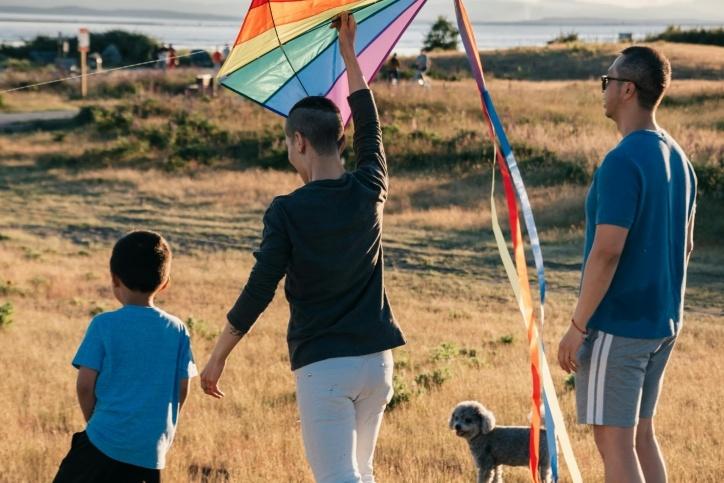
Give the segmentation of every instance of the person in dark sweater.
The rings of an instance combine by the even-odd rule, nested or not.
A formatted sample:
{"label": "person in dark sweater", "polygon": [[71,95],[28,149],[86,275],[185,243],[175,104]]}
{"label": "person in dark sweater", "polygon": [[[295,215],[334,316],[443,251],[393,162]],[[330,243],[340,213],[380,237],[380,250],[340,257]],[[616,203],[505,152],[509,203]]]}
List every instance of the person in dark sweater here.
{"label": "person in dark sweater", "polygon": [[339,155],[344,147],[344,131],[339,110],[333,102],[323,97],[306,97],[293,106],[286,121],[285,130],[289,160],[304,181],[304,186],[289,194],[275,198],[265,213],[261,246],[254,254],[256,261],[245,287],[227,316],[228,321],[201,376],[201,385],[205,393],[216,398],[224,397],[218,385],[227,357],[272,300],[279,280],[286,275],[285,293],[290,306],[290,316],[287,337],[291,367],[295,375],[305,452],[317,482],[373,482],[373,454],[385,407],[392,395],[392,349],[406,343],[394,317],[384,289],[384,268],[381,238],[384,205],[388,191],[388,176],[379,120],[373,96],[363,76],[354,51],[356,25],[352,15],[342,14],[334,23],[339,32],[340,51],[346,66],[350,93],[348,98],[355,126],[354,143],[357,169],[346,173]]}

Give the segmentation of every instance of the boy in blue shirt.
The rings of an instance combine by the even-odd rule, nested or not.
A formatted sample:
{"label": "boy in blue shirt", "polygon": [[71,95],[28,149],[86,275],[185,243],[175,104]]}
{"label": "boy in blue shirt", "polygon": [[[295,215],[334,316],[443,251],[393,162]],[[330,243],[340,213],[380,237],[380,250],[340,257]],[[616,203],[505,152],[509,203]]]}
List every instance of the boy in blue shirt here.
{"label": "boy in blue shirt", "polygon": [[683,322],[683,304],[688,260],[692,251],[696,192],[696,178],[692,166],[679,145],[657,125],[655,114],[671,78],[670,62],[658,51],[650,47],[634,46],[624,49],[602,78],[605,114],[614,121],[623,138],[607,155],[596,172],[586,200],[586,230],[583,273],[578,302],[567,333],[560,342],[558,356],[560,367],[569,372],[575,371],[578,423],[593,425],[594,440],[603,459],[606,483],[663,483],[667,481],[666,467],[655,434],[653,421],[666,367]]}
{"label": "boy in blue shirt", "polygon": [[110,261],[113,293],[123,307],[115,311],[100,314],[92,320],[72,363],[78,369],[77,395],[87,426],[85,431],[73,435],[71,449],[61,464],[54,482],[97,482],[150,483],[160,481],[160,470],[164,467],[166,454],[172,444],[181,408],[188,394],[189,379],[197,374],[191,350],[189,333],[181,320],[153,306],[155,296],[168,286],[172,256],[168,243],[157,233],[146,231],[134,231],[121,238],[114,246]]}

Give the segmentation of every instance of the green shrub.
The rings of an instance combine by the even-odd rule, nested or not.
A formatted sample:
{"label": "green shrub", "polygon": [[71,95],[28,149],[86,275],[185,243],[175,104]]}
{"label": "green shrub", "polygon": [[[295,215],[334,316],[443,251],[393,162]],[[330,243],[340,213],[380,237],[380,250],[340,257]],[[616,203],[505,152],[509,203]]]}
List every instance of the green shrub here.
{"label": "green shrub", "polygon": [[90,317],[94,317],[106,311],[106,310],[103,306],[99,305],[95,305],[91,307],[89,311],[89,315]]}
{"label": "green shrub", "polygon": [[428,373],[421,373],[416,376],[415,379],[416,384],[422,388],[429,390],[440,386],[450,378],[450,372],[448,368],[443,368],[441,369],[436,369]]}
{"label": "green shrub", "polygon": [[579,41],[579,37],[578,33],[574,32],[564,33],[561,32],[558,36],[554,38],[547,42],[548,45],[557,44],[562,44],[575,43]]}
{"label": "green shrub", "polygon": [[218,335],[218,331],[211,328],[209,326],[203,319],[199,319],[189,316],[185,322],[188,329],[191,335],[195,336],[200,337],[207,340],[212,340]]}
{"label": "green shrub", "polygon": [[503,344],[508,345],[512,344],[514,340],[514,336],[512,335],[504,335],[500,337],[499,341]]}
{"label": "green shrub", "polygon": [[724,46],[724,28],[697,28],[685,30],[678,26],[670,25],[662,33],[647,37],[646,41],[663,41],[683,43],[702,44]]}
{"label": "green shrub", "polygon": [[11,280],[4,281],[0,280],[0,296],[6,296],[21,293],[21,290],[16,287]]}
{"label": "green shrub", "polygon": [[575,388],[575,375],[573,374],[569,374],[565,377],[564,382],[564,389],[568,391],[574,390]]}
{"label": "green shrub", "polygon": [[0,306],[0,328],[6,327],[12,324],[13,320],[12,316],[14,312],[14,308],[11,302],[6,302]]}
{"label": "green shrub", "polygon": [[395,374],[393,377],[393,395],[386,408],[387,411],[391,411],[410,401],[413,395],[411,391],[404,381]]}
{"label": "green shrub", "polygon": [[719,166],[705,165],[695,165],[694,167],[697,178],[697,189],[699,194],[713,198],[720,199],[724,197],[724,163],[720,162]]}
{"label": "green shrub", "polygon": [[[160,43],[155,39],[146,35],[134,32],[129,32],[121,30],[111,30],[106,32],[90,33],[90,44],[92,52],[101,52],[111,45],[115,45],[121,55],[121,63],[125,65],[153,60]],[[41,56],[45,62],[51,63],[58,48],[57,37],[40,36],[24,42],[21,46],[0,45],[0,55],[15,59],[30,59],[31,52],[41,52],[49,54]],[[74,56],[77,51],[77,37],[73,36],[67,38],[69,45],[69,53]],[[109,67],[113,65],[107,62],[103,65]]]}
{"label": "green shrub", "polygon": [[447,361],[459,354],[459,349],[454,343],[450,342],[443,342],[441,345],[432,350],[431,361],[435,362],[440,361]]}
{"label": "green shrub", "polygon": [[139,85],[136,81],[127,79],[115,82],[103,82],[95,84],[90,94],[94,97],[101,98],[121,99],[137,95],[139,92]]}
{"label": "green shrub", "polygon": [[459,37],[459,32],[453,23],[443,16],[438,16],[437,20],[433,24],[424,41],[423,50],[427,51],[438,50],[456,50],[458,45]]}

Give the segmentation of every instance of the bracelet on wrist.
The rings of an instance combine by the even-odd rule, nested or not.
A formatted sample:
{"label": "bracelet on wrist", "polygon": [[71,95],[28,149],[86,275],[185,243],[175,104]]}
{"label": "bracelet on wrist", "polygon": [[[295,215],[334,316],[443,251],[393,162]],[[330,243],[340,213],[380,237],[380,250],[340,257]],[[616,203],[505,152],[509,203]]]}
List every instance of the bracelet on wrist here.
{"label": "bracelet on wrist", "polygon": [[576,330],[580,333],[584,335],[588,334],[586,333],[588,332],[584,330],[576,324],[575,319],[571,318],[571,323]]}

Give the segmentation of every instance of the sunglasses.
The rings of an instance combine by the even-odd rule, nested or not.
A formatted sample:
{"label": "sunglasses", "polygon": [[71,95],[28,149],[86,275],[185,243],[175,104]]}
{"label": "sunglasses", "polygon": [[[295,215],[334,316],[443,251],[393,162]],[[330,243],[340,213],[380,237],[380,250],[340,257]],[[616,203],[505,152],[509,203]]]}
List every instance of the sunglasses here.
{"label": "sunglasses", "polygon": [[614,80],[624,82],[629,82],[633,83],[635,87],[640,89],[638,85],[635,81],[628,79],[612,77],[607,75],[603,75],[600,77],[601,81],[601,87],[602,91],[605,91],[610,81]]}

